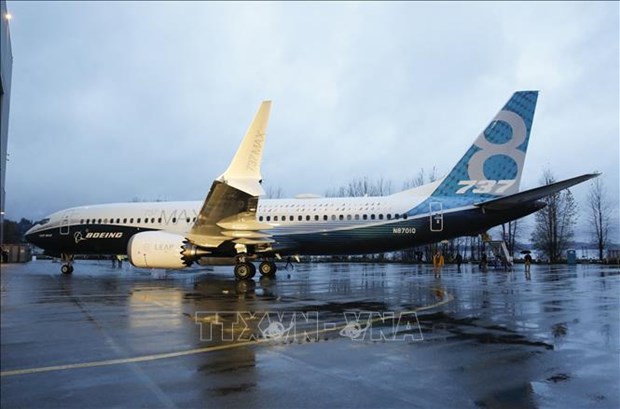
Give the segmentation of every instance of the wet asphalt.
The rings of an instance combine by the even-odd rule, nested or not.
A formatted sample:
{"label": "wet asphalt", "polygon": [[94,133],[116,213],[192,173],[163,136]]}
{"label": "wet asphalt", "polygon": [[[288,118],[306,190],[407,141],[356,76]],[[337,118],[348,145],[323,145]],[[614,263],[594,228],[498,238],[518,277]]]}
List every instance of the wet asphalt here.
{"label": "wet asphalt", "polygon": [[294,270],[280,270],[276,279],[255,278],[252,283],[236,283],[228,266],[169,274],[135,269],[126,264],[120,270],[107,262],[78,261],[73,276],[61,276],[58,264],[43,260],[21,265],[3,265],[1,276],[1,408],[82,408],[86,407],[173,408],[229,407],[302,408],[333,407],[370,408],[387,407],[458,408],[620,408],[620,268],[604,266],[533,266],[530,281],[519,265],[511,273],[494,269],[481,273],[476,266],[446,266],[438,279],[428,266],[392,264],[297,264]]}

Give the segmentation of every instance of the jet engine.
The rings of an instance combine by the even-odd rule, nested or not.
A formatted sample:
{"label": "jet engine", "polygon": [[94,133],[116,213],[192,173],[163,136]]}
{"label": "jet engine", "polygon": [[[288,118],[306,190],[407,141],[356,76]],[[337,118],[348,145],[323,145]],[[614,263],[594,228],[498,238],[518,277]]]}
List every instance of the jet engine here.
{"label": "jet engine", "polygon": [[158,231],[150,231],[135,234],[129,241],[127,251],[130,263],[136,267],[147,268],[176,269],[182,269],[188,267],[202,255],[208,254],[208,251],[203,250],[190,243],[185,237],[177,234]]}

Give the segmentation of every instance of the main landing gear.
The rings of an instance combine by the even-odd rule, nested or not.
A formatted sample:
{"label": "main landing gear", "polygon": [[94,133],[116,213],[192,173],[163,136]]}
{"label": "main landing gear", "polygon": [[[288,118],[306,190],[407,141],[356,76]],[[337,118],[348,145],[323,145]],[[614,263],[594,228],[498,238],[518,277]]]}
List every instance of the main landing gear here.
{"label": "main landing gear", "polygon": [[256,267],[251,262],[243,261],[237,263],[234,268],[234,272],[236,279],[241,280],[248,280],[254,277],[256,273]]}
{"label": "main landing gear", "polygon": [[[252,279],[255,275],[257,270],[254,264],[246,260],[239,260],[235,266],[234,269],[235,278],[238,280],[247,280]],[[276,273],[277,269],[275,262],[271,261],[264,261],[259,264],[258,272],[264,277],[274,277]]]}
{"label": "main landing gear", "polygon": [[271,277],[275,276],[277,269],[275,262],[271,261],[262,261],[259,266],[259,270],[260,274],[264,277]]}

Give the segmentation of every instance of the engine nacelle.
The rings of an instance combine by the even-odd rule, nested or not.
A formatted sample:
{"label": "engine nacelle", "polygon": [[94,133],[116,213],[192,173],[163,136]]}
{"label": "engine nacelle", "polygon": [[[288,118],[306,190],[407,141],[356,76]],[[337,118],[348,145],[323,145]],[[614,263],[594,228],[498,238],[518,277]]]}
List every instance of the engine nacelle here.
{"label": "engine nacelle", "polygon": [[194,246],[188,243],[185,237],[176,234],[159,231],[150,231],[135,234],[129,241],[127,251],[130,263],[136,267],[147,268],[176,269],[182,269],[191,265],[194,260],[193,256],[196,252]]}

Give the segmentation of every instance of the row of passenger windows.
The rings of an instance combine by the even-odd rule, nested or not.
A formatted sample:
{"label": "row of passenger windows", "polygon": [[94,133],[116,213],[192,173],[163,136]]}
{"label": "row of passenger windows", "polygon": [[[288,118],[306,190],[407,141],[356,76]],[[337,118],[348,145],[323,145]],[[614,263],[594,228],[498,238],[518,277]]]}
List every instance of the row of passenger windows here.
{"label": "row of passenger windows", "polygon": [[[300,215],[297,216],[297,221],[312,221],[310,220],[318,221],[322,220],[327,221],[331,219],[331,221],[372,220],[384,220],[384,215],[385,214],[363,214],[361,215],[357,214],[353,215],[349,214],[345,215],[325,215],[321,216],[317,215],[312,216],[308,215],[304,216]],[[113,223],[120,224],[122,219],[122,224],[133,224],[135,219],[135,223],[153,224],[155,223],[162,224],[162,218],[135,218],[130,218],[100,219],[81,219],[79,224],[104,224]],[[286,222],[288,217],[284,215],[280,216],[259,216],[258,220],[269,222],[273,220],[274,222],[281,221]],[[407,219],[407,214],[386,214],[385,219],[390,220],[394,219],[397,220],[401,218]],[[197,217],[185,219],[185,223],[195,222]],[[295,216],[290,215],[287,220],[291,222],[295,221]],[[172,218],[171,221],[173,224],[177,222],[177,218]],[[184,219],[178,219],[180,222]]]}
{"label": "row of passenger windows", "polygon": [[[357,214],[353,215],[349,214],[345,215],[339,214],[341,215],[330,215],[332,216],[325,215],[321,216],[317,215],[312,216],[308,215],[304,216],[300,215],[297,216],[297,221],[305,221],[310,221],[313,219],[317,221],[321,220],[326,221],[330,220],[334,221],[339,220],[337,221],[366,220],[384,220],[384,215],[382,214],[374,215],[376,214],[365,214],[361,215]],[[287,215],[279,216],[259,216],[259,221],[287,221]],[[385,217],[387,220],[404,218],[402,219],[407,219],[407,214],[399,215],[401,214],[386,214]],[[288,221],[295,222],[295,216],[292,215],[288,216]]]}
{"label": "row of passenger windows", "polygon": [[[122,223],[124,224],[128,223],[133,224],[135,219],[138,224],[142,223],[146,224],[150,223],[152,224],[156,223],[162,224],[162,218],[143,218],[122,218],[111,219],[103,218],[105,219],[98,218],[100,219],[81,219],[79,224],[104,224],[113,223],[120,224],[122,219]],[[195,222],[196,218],[185,218],[185,223]],[[177,218],[172,218],[171,221],[173,223],[177,223]],[[184,219],[178,219],[180,222]]]}

